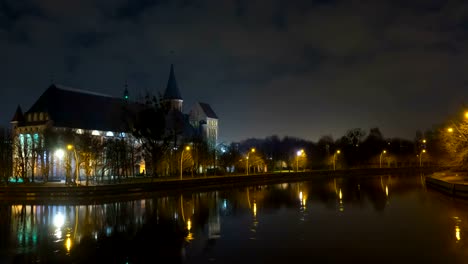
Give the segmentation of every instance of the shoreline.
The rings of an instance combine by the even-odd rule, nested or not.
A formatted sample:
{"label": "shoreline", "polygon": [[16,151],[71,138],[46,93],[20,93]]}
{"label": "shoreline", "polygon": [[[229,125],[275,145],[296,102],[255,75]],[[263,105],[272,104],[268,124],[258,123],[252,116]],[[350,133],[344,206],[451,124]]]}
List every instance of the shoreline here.
{"label": "shoreline", "polygon": [[104,185],[82,186],[22,185],[16,185],[0,186],[0,199],[4,202],[14,202],[33,203],[37,202],[60,203],[69,203],[73,204],[80,203],[95,203],[101,201],[111,201],[128,200],[149,197],[158,195],[184,193],[184,192],[207,191],[225,188],[230,188],[254,185],[261,185],[290,182],[305,181],[321,178],[322,179],[333,177],[356,176],[374,176],[386,174],[400,174],[431,173],[444,170],[444,168],[436,167],[426,167],[418,168],[389,168],[385,169],[375,168],[369,169],[327,170],[300,172],[292,172],[226,176],[210,176],[197,178],[173,179],[154,179],[148,178],[147,182],[108,184]]}

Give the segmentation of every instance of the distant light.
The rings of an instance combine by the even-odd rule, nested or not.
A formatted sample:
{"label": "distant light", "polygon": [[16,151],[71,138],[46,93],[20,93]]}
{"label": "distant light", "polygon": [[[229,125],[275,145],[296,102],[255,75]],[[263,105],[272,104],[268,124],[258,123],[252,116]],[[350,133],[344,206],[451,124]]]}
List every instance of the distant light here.
{"label": "distant light", "polygon": [[55,151],[54,155],[59,159],[63,159],[64,155],[65,155],[64,150],[60,149],[59,149]]}
{"label": "distant light", "polygon": [[123,98],[128,99],[129,98],[128,95],[124,95],[126,96]]}
{"label": "distant light", "polygon": [[70,252],[72,246],[72,242],[70,237],[67,237],[66,241],[65,246],[67,250],[67,252]]}
{"label": "distant light", "polygon": [[460,227],[457,225],[455,228],[455,233],[456,239],[457,241],[461,240],[461,236]]}
{"label": "distant light", "polygon": [[424,149],[423,148],[422,153],[426,153],[426,150]]}
{"label": "distant light", "polygon": [[340,188],[339,191],[339,199],[342,200],[342,192]]}
{"label": "distant light", "polygon": [[467,118],[468,120],[468,111],[466,111],[465,114],[465,118]]}
{"label": "distant light", "polygon": [[106,133],[106,136],[111,137],[115,136],[114,135],[114,133],[109,131],[109,132]]}
{"label": "distant light", "polygon": [[191,149],[190,146],[186,146],[185,150],[189,151]]}
{"label": "distant light", "polygon": [[65,217],[59,212],[54,216],[53,223],[56,228],[60,228],[64,225],[65,219]]}
{"label": "distant light", "polygon": [[190,233],[192,226],[192,224],[190,219],[188,219],[187,222],[187,229]]}
{"label": "distant light", "polygon": [[342,152],[339,150],[338,149],[336,153],[339,154]]}
{"label": "distant light", "polygon": [[92,135],[97,136],[101,135],[100,134],[99,131],[95,130],[93,130],[92,133]]}
{"label": "distant light", "polygon": [[254,200],[253,207],[253,212],[255,218],[257,214],[257,206],[255,201]]}
{"label": "distant light", "polygon": [[69,144],[68,146],[67,144],[67,149],[70,150],[71,150],[73,149],[73,145]]}
{"label": "distant light", "polygon": [[388,198],[388,187],[387,184],[385,190],[386,188],[386,195]]}
{"label": "distant light", "polygon": [[452,129],[451,127],[446,130],[450,133],[454,132],[453,131],[453,127]]}
{"label": "distant light", "polygon": [[81,129],[77,129],[76,132],[76,134],[83,134],[83,130]]}
{"label": "distant light", "polygon": [[302,200],[303,199],[303,195],[302,190],[299,194],[299,199]]}
{"label": "distant light", "polygon": [[422,142],[425,143],[426,143],[426,139],[423,139]]}

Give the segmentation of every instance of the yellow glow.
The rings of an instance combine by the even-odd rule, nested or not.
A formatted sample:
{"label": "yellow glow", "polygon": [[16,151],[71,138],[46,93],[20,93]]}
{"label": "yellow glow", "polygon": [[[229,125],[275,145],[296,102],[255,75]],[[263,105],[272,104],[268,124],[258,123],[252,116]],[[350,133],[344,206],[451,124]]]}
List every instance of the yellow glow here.
{"label": "yellow glow", "polygon": [[340,154],[341,153],[340,150],[336,150],[338,151],[335,153]]}
{"label": "yellow glow", "polygon": [[143,161],[138,165],[140,165],[139,172],[141,174],[145,172],[145,167],[146,169],[145,162]]}
{"label": "yellow glow", "polygon": [[422,139],[424,140],[421,142],[426,143],[426,139]]}
{"label": "yellow glow", "polygon": [[468,111],[466,111],[464,117],[468,119]]}
{"label": "yellow glow", "polygon": [[302,200],[303,199],[303,195],[302,190],[299,194],[299,199]]}
{"label": "yellow glow", "polygon": [[454,132],[453,131],[453,127],[452,129],[451,127],[446,130],[450,133]]}
{"label": "yellow glow", "polygon": [[255,152],[256,150],[257,149],[253,148],[252,147],[251,152]]}
{"label": "yellow glow", "polygon": [[342,200],[342,192],[340,188],[339,191],[339,199]]}
{"label": "yellow glow", "polygon": [[70,150],[71,150],[73,149],[73,145],[69,144],[68,146],[67,144],[67,149]]}
{"label": "yellow glow", "polygon": [[456,239],[457,241],[461,240],[461,236],[460,227],[457,225],[455,228],[455,233]]}
{"label": "yellow glow", "polygon": [[186,146],[185,150],[189,151],[191,149],[190,146]]}
{"label": "yellow glow", "polygon": [[424,149],[423,148],[422,153],[426,153],[426,150]]}
{"label": "yellow glow", "polygon": [[70,237],[67,237],[65,244],[65,246],[67,250],[67,252],[70,252],[72,246],[72,242]]}
{"label": "yellow glow", "polygon": [[191,220],[189,219],[188,219],[187,224],[187,228],[190,233],[192,226]]}
{"label": "yellow glow", "polygon": [[388,188],[387,184],[385,188],[386,194],[387,198],[388,196]]}
{"label": "yellow glow", "polygon": [[253,203],[253,212],[255,218],[257,214],[257,206],[255,200]]}
{"label": "yellow glow", "polygon": [[384,155],[386,152],[386,150],[383,150]]}

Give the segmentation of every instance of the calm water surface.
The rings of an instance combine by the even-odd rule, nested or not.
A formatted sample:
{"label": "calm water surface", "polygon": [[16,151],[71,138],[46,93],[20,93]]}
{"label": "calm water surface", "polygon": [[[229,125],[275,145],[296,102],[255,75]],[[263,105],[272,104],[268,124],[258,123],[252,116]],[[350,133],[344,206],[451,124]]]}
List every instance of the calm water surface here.
{"label": "calm water surface", "polygon": [[468,202],[452,199],[426,188],[422,176],[387,176],[341,178],[240,188],[196,193],[183,193],[172,196],[157,196],[146,199],[114,203],[78,205],[40,204],[33,205],[0,203],[0,263],[234,263],[292,263],[302,261],[321,263],[468,263]]}

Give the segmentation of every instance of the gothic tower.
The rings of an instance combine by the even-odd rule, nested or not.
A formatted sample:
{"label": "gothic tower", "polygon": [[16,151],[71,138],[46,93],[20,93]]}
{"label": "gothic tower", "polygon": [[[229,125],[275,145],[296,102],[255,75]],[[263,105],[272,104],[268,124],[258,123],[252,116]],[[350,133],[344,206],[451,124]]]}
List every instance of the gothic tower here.
{"label": "gothic tower", "polygon": [[174,68],[173,64],[171,64],[170,73],[166,89],[164,93],[163,99],[162,102],[169,110],[174,110],[180,112],[182,112],[182,108],[183,100],[180,92],[178,88],[174,72]]}

